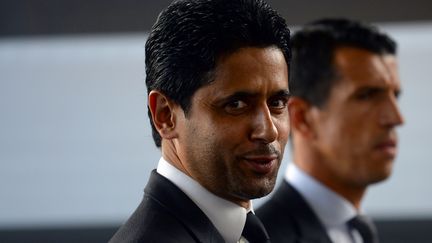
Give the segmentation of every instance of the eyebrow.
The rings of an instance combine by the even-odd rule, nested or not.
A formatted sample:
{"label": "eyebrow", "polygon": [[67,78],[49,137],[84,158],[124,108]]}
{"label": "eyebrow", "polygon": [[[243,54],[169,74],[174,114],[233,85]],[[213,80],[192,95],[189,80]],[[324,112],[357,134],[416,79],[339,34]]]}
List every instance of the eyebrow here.
{"label": "eyebrow", "polygon": [[[364,86],[359,88],[352,94],[354,95],[367,91],[373,93],[382,93],[387,91],[388,90],[386,87],[376,86]],[[394,92],[396,97],[399,97],[402,91],[400,88],[398,88],[394,90]]]}
{"label": "eyebrow", "polygon": [[291,93],[287,90],[281,90],[277,92],[273,95],[271,96],[276,96],[285,97],[289,98],[291,95]]}
{"label": "eyebrow", "polygon": [[386,89],[384,87],[370,86],[363,86],[356,90],[356,93],[360,93],[366,91],[377,93],[380,92],[384,92]]}
{"label": "eyebrow", "polygon": [[[228,99],[242,99],[258,95],[260,93],[256,92],[239,91],[224,98],[225,100]],[[287,90],[280,90],[271,94],[270,97],[276,97],[274,96],[283,97],[290,97],[291,95],[289,91]]]}

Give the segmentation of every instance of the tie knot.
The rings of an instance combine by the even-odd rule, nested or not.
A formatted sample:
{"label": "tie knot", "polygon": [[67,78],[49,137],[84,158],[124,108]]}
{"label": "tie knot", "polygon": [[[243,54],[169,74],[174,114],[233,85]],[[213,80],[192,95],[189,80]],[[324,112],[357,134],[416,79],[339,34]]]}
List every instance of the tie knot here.
{"label": "tie knot", "polygon": [[364,243],[378,243],[378,236],[376,228],[372,221],[367,217],[361,215],[357,215],[357,216],[348,221],[347,223],[349,227],[358,231],[362,238]]}
{"label": "tie knot", "polygon": [[242,234],[243,237],[247,239],[248,242],[253,243],[265,243],[270,242],[269,237],[266,230],[264,226],[257,216],[251,212],[249,212],[246,217],[246,221]]}

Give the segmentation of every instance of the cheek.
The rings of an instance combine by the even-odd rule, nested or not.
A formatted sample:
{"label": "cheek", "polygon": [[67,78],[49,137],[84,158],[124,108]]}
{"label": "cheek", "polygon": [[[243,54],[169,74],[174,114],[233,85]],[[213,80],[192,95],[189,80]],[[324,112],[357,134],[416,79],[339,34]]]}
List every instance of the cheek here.
{"label": "cheek", "polygon": [[361,139],[363,132],[363,128],[365,121],[364,115],[359,115],[350,111],[345,111],[341,112],[337,112],[333,119],[329,119],[326,123],[327,136],[334,141],[336,139],[341,142],[347,143],[347,145],[352,143],[357,140]]}
{"label": "cheek", "polygon": [[275,121],[274,122],[275,125],[278,132],[278,141],[280,141],[282,143],[286,143],[288,139],[290,131],[291,126],[288,118],[284,119],[279,119]]}
{"label": "cheek", "polygon": [[205,135],[207,140],[219,147],[226,147],[231,149],[233,145],[234,146],[239,143],[244,143],[244,139],[247,139],[247,128],[245,123],[230,121],[232,122],[227,122],[209,123],[202,127],[202,129],[205,129]]}
{"label": "cheek", "polygon": [[[370,149],[371,145],[370,130],[368,127],[370,123],[363,118],[356,118],[358,119],[347,120],[341,125],[337,141],[333,140],[333,142],[338,144],[337,150],[338,150],[343,160],[350,161],[349,165],[358,169],[364,166],[366,161],[370,160],[369,156],[371,152]],[[350,168],[351,170],[356,171],[356,169]]]}
{"label": "cheek", "polygon": [[371,128],[370,126],[372,117],[370,116],[365,116],[368,118],[362,117],[353,117],[353,118],[346,121],[343,125],[343,131],[345,136],[348,141],[353,147],[353,149],[358,148],[358,149],[362,149],[370,143]]}
{"label": "cheek", "polygon": [[323,153],[337,161],[342,160],[350,160],[351,155],[353,150],[357,149],[356,139],[359,139],[359,134],[357,134],[356,125],[354,125],[352,120],[348,119],[348,117],[344,117],[340,115],[338,116],[334,116],[333,119],[323,119],[320,121],[319,127],[316,134],[318,143],[321,148]]}

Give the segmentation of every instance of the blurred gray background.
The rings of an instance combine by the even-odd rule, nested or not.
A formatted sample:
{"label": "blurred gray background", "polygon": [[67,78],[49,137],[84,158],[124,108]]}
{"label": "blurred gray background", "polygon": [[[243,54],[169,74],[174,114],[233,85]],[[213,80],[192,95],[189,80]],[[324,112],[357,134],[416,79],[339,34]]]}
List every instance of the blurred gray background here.
{"label": "blurred gray background", "polygon": [[[139,203],[150,172],[156,165],[160,155],[153,143],[147,116],[144,59],[144,44],[148,31],[159,13],[171,1],[97,0],[60,1],[56,0],[35,1],[0,1],[0,242],[106,242],[118,226],[129,216]],[[399,47],[400,72],[403,83],[403,90],[400,105],[407,122],[399,131],[400,147],[392,178],[371,188],[364,202],[364,209],[375,218],[382,233],[383,242],[432,242],[432,193],[430,173],[432,169],[430,149],[432,114],[429,107],[432,102],[430,77],[432,50],[432,1],[341,1],[331,0],[277,1],[268,2],[283,15],[293,31],[305,23],[320,17],[342,16],[375,23],[397,40]],[[291,155],[287,152],[279,176],[280,180]],[[266,199],[254,201],[256,208]]]}

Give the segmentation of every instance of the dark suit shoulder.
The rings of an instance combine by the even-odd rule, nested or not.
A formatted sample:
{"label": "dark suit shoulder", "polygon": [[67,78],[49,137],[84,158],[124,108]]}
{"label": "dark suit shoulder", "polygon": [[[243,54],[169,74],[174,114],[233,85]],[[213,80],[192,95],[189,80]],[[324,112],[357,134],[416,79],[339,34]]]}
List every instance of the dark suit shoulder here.
{"label": "dark suit shoulder", "polygon": [[331,242],[323,225],[305,200],[296,189],[284,180],[272,197],[257,210],[256,213],[263,223],[269,233],[272,243],[316,242],[329,243]]}
{"label": "dark suit shoulder", "polygon": [[162,242],[166,243],[199,242],[219,243],[224,242],[220,234],[207,217],[189,197],[170,181],[164,177],[153,171],[145,189],[145,194],[141,203],[129,219],[120,228],[109,242],[113,243],[122,242],[132,242],[136,243],[143,242]]}
{"label": "dark suit shoulder", "polygon": [[298,236],[298,231],[297,226],[293,217],[290,212],[286,210],[287,205],[283,205],[284,202],[282,202],[272,197],[256,210],[256,215],[260,218],[266,229],[270,237],[272,243],[282,242],[287,243],[293,243],[297,242]]}
{"label": "dark suit shoulder", "polygon": [[121,242],[132,242],[136,243],[141,242],[198,242],[185,225],[160,204],[150,197],[146,195],[141,204],[127,221],[117,232],[110,241],[110,243]]}

